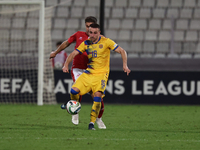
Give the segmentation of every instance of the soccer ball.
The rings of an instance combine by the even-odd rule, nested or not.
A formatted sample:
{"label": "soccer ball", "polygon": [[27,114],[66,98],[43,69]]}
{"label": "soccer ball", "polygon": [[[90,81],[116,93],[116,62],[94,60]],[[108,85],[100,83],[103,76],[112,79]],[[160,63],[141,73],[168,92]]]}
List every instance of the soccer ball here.
{"label": "soccer ball", "polygon": [[66,107],[69,114],[74,115],[79,113],[81,109],[81,104],[78,102],[74,100],[70,100],[69,102],[68,100],[67,106],[68,107]]}

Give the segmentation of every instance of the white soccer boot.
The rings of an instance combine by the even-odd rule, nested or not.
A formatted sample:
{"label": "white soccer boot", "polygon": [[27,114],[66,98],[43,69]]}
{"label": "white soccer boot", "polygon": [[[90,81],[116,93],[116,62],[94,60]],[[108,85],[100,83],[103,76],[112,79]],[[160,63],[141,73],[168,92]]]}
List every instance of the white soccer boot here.
{"label": "white soccer boot", "polygon": [[97,124],[99,129],[106,129],[106,127],[104,123],[101,118],[97,118],[96,121]]}
{"label": "white soccer boot", "polygon": [[72,115],[72,123],[76,125],[80,124],[79,123],[79,115],[77,113],[76,115]]}

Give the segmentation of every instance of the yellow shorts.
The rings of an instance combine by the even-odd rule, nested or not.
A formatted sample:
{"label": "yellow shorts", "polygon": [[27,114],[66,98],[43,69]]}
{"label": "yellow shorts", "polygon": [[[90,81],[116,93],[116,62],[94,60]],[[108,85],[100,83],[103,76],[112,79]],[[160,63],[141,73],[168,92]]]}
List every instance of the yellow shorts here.
{"label": "yellow shorts", "polygon": [[105,91],[108,79],[108,73],[98,74],[90,74],[84,73],[79,76],[79,77],[75,82],[72,87],[75,87],[79,89],[80,91],[79,95],[84,95],[89,92],[92,91],[94,95],[95,92],[101,91],[103,94],[104,92]]}

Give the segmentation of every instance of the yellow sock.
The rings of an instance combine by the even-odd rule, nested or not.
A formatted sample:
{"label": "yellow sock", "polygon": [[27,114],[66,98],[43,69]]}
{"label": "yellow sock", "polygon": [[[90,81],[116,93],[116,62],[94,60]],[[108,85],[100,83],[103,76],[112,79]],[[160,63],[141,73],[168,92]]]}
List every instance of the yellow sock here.
{"label": "yellow sock", "polygon": [[75,100],[79,102],[79,94],[74,95],[70,93],[70,96],[71,100]]}
{"label": "yellow sock", "polygon": [[90,121],[91,122],[95,123],[97,117],[98,117],[101,107],[101,102],[95,102],[94,100],[91,112],[91,116]]}

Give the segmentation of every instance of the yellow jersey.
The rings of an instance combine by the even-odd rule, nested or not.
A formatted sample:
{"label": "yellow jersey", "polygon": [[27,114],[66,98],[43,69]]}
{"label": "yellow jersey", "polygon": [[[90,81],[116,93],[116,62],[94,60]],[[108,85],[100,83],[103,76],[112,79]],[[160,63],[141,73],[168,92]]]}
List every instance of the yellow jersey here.
{"label": "yellow jersey", "polygon": [[109,73],[110,69],[110,50],[114,50],[113,51],[119,46],[114,41],[108,38],[104,37],[99,37],[98,41],[95,43],[93,43],[90,39],[86,40],[80,44],[78,48],[76,50],[81,54],[86,51],[88,58],[89,59],[87,67],[88,67],[85,72],[86,73],[91,74],[108,73]]}

